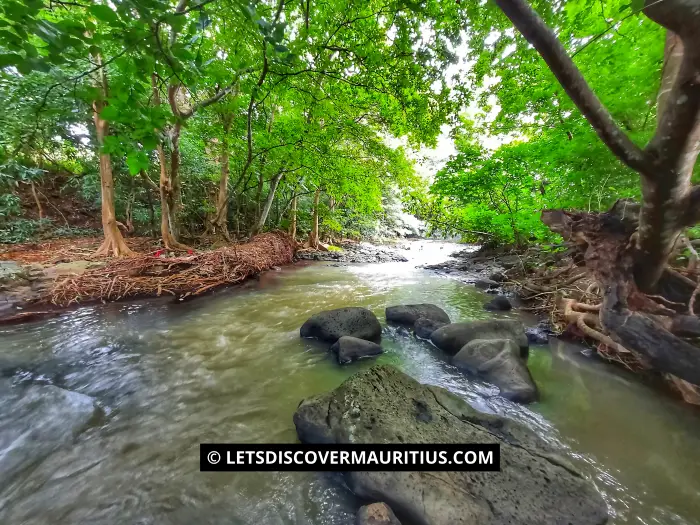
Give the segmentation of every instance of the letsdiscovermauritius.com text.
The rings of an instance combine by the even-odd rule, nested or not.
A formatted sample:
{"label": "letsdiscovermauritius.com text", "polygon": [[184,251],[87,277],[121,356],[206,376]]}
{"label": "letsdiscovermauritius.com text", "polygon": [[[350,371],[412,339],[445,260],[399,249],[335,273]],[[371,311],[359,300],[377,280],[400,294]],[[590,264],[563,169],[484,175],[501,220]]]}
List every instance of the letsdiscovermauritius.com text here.
{"label": "letsdiscovermauritius.com text", "polygon": [[496,444],[414,444],[341,445],[236,444],[201,444],[200,449],[200,471],[272,471],[276,470],[299,471],[399,470],[408,471],[448,471],[452,470],[491,471],[500,470],[500,447]]}

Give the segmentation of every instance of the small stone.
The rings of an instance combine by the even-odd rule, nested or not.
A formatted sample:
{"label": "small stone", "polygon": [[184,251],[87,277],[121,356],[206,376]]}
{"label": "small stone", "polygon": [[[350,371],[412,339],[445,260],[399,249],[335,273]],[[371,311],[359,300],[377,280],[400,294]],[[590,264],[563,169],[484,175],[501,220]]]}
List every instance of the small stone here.
{"label": "small stone", "polygon": [[356,525],[402,525],[396,517],[390,507],[384,503],[374,503],[360,508],[357,514],[356,521]]}

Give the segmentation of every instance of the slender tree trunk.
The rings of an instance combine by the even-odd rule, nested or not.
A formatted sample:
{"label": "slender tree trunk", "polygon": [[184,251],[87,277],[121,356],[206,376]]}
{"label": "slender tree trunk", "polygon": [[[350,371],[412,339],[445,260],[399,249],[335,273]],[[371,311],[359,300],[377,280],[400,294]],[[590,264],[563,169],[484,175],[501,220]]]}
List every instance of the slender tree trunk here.
{"label": "slender tree trunk", "polygon": [[225,115],[222,117],[223,125],[223,134],[221,147],[220,166],[221,171],[214,222],[219,232],[227,242],[231,241],[228,229],[228,182],[230,174],[229,157],[229,148],[228,135],[230,131],[232,115]]}
{"label": "slender tree trunk", "polygon": [[270,182],[270,188],[266,200],[259,217],[251,231],[251,237],[263,231],[269,212],[274,201],[275,193],[280,182],[284,176],[284,172],[282,171],[275,176]]}
{"label": "slender tree trunk", "polygon": [[317,188],[314,198],[313,212],[312,225],[312,229],[309,235],[308,242],[308,246],[314,248],[318,248],[319,239],[318,237],[319,233],[319,205],[321,189]]}
{"label": "slender tree trunk", "polygon": [[291,237],[293,241],[296,241],[297,225],[297,201],[298,197],[294,196],[292,200],[291,209],[291,219],[289,232]]}
{"label": "slender tree trunk", "polygon": [[[188,250],[189,246],[179,243],[176,212],[179,193],[179,183],[177,183],[177,174],[179,170],[179,138],[181,127],[181,123],[177,121],[172,130],[172,136],[173,150],[171,154],[171,168],[169,174],[167,161],[162,141],[157,145],[157,152],[160,166],[159,189],[161,209],[161,235],[164,248],[168,250]],[[155,75],[152,75],[152,84],[154,105],[159,106],[161,102]]]}
{"label": "slender tree trunk", "polygon": [[[101,99],[93,101],[93,118],[96,129],[97,143],[100,150],[99,157],[99,165],[101,184],[101,199],[102,221],[104,236],[104,240],[95,255],[130,256],[134,254],[127,246],[117,225],[114,201],[114,182],[110,155],[102,151],[105,138],[109,133],[109,123],[100,117],[100,113],[105,106],[104,100],[108,97],[108,87],[106,74],[103,67],[98,71],[98,82],[101,93]],[[101,57],[97,53],[94,58],[97,63],[101,65]]]}
{"label": "slender tree trunk", "polygon": [[30,181],[31,189],[32,194],[34,199],[37,206],[38,213],[39,217],[39,220],[42,220],[44,216],[43,208],[40,201],[36,191],[35,183],[32,181]]}

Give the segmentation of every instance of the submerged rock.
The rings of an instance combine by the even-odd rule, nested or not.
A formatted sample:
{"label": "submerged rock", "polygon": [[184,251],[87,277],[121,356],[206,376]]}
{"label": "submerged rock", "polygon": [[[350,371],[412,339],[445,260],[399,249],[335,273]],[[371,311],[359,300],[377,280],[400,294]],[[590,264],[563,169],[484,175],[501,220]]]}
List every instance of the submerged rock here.
{"label": "submerged rock", "polygon": [[316,338],[324,342],[335,343],[341,336],[350,336],[371,341],[379,341],[381,337],[381,326],[375,315],[367,309],[359,307],[347,307],[317,313],[307,320],[300,329],[300,336],[304,338]]}
{"label": "submerged rock", "polygon": [[531,327],[526,329],[526,333],[528,340],[530,344],[547,344],[549,341],[549,333],[547,330],[543,329],[539,327]]}
{"label": "submerged rock", "polygon": [[517,320],[505,319],[485,320],[449,324],[433,332],[430,339],[436,346],[450,355],[454,355],[461,350],[464,345],[475,339],[512,339],[520,349],[521,356],[525,357],[528,353],[528,340],[521,322]]}
{"label": "submerged rock", "polygon": [[32,385],[24,387],[12,387],[3,384],[3,389],[8,388],[8,396],[3,398],[3,406],[0,410],[0,485],[1,491],[24,471],[38,464],[55,450],[73,440],[75,436],[83,430],[98,410],[91,397],[50,385]]}
{"label": "submerged rock", "polygon": [[484,305],[484,309],[492,311],[508,311],[512,309],[512,305],[509,299],[502,295],[498,295],[490,301]]}
{"label": "submerged rock", "polygon": [[528,403],[535,401],[538,396],[537,388],[525,363],[520,357],[520,349],[514,341],[509,339],[482,340],[478,339],[469,342],[453,357],[452,363],[459,368],[479,376],[498,387],[501,395],[515,402]]}
{"label": "submerged rock", "polygon": [[420,384],[394,367],[383,365],[374,367],[354,375],[333,391],[302,401],[294,416],[298,437],[304,443],[452,443],[499,443],[501,450],[501,472],[346,472],[348,484],[358,497],[384,501],[409,523],[436,525],[533,525],[537,524],[598,525],[607,522],[607,506],[595,487],[528,428],[511,420],[478,412],[463,400],[442,388]]}
{"label": "submerged rock", "polygon": [[434,331],[446,325],[447,323],[442,322],[424,318],[419,318],[414,325],[414,332],[417,337],[423,339],[429,339]]}
{"label": "submerged rock", "polygon": [[374,503],[372,504],[361,507],[357,514],[356,521],[356,525],[402,525],[396,517],[390,507],[384,503]]}
{"label": "submerged rock", "polygon": [[330,349],[337,357],[339,364],[345,364],[350,363],[358,359],[369,357],[373,357],[383,353],[381,346],[373,342],[350,336],[342,336],[332,345]]}
{"label": "submerged rock", "polygon": [[419,318],[423,318],[444,323],[450,323],[450,318],[446,312],[434,304],[413,304],[411,305],[404,305],[390,306],[386,308],[386,317],[387,321],[406,325],[414,325]]}

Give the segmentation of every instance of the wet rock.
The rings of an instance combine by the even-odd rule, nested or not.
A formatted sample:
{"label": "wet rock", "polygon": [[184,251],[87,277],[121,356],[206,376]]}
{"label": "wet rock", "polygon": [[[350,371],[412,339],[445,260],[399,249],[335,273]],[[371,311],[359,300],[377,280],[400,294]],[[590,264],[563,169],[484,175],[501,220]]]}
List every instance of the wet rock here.
{"label": "wet rock", "polygon": [[509,299],[502,295],[498,295],[490,301],[484,305],[484,309],[491,311],[508,311],[512,309],[512,305]]}
{"label": "wet rock", "polygon": [[502,396],[515,402],[528,403],[535,401],[538,396],[537,388],[525,363],[520,356],[520,349],[514,341],[509,339],[478,340],[469,341],[452,359],[452,363],[459,368],[482,378],[498,387]]}
{"label": "wet rock", "polygon": [[430,337],[434,331],[446,325],[447,323],[442,322],[424,318],[419,318],[414,325],[414,332],[417,337],[423,339],[430,339]]}
{"label": "wet rock", "polygon": [[476,339],[511,339],[517,344],[520,350],[520,355],[524,357],[528,355],[528,340],[521,322],[517,320],[507,319],[493,319],[449,324],[433,332],[430,338],[433,344],[450,355],[454,355],[460,351],[465,344]]}
{"label": "wet rock", "polygon": [[27,281],[29,277],[27,270],[27,268],[14,261],[0,261],[0,285],[3,285],[19,281]]}
{"label": "wet rock", "polygon": [[3,393],[3,405],[0,409],[0,473],[0,490],[4,489],[22,472],[35,466],[58,448],[71,442],[87,425],[98,410],[93,399],[85,395],[49,385],[32,385],[24,387],[13,387],[4,382],[0,389]]}
{"label": "wet rock", "polygon": [[406,262],[408,258],[389,247],[379,246],[364,242],[359,243],[353,242],[345,242],[341,243],[340,250],[336,249],[314,252],[297,252],[295,256],[299,259],[340,262],[363,263],[390,262]]}
{"label": "wet rock", "polygon": [[607,506],[595,487],[528,428],[511,420],[478,412],[459,397],[441,388],[420,384],[392,366],[376,366],[350,377],[334,391],[303,400],[293,417],[299,438],[304,443],[453,443],[499,443],[501,452],[501,472],[349,472],[345,474],[349,487],[361,498],[384,501],[407,523],[438,525],[532,525],[536,524],[601,525],[607,521]]}
{"label": "wet rock", "polygon": [[450,323],[450,318],[446,312],[434,304],[414,304],[412,305],[406,305],[390,306],[386,308],[386,320],[390,322],[407,325],[414,325],[419,318],[423,318],[444,323]]}
{"label": "wet rock", "polygon": [[356,517],[356,525],[402,525],[396,517],[390,507],[384,503],[374,503],[372,504],[363,506],[359,510]]}
{"label": "wet rock", "polygon": [[379,341],[381,337],[381,326],[375,315],[367,309],[359,307],[348,307],[338,309],[319,312],[307,320],[300,329],[300,336],[304,338],[316,338],[324,342],[335,343],[341,336],[350,336],[371,341]]}
{"label": "wet rock", "polygon": [[478,289],[486,290],[499,287],[499,283],[490,279],[480,279],[474,282],[474,286]]}
{"label": "wet rock", "polygon": [[549,338],[549,333],[545,330],[538,326],[539,327],[530,327],[525,330],[529,343],[537,345],[544,344],[548,344]]}
{"label": "wet rock", "polygon": [[349,336],[342,336],[332,345],[330,349],[337,357],[339,364],[347,364],[362,358],[373,357],[383,353],[381,346],[373,342]]}
{"label": "wet rock", "polygon": [[499,284],[507,281],[508,277],[504,274],[501,272],[495,272],[490,275],[489,278],[492,281],[499,283]]}
{"label": "wet rock", "polygon": [[498,258],[498,263],[502,266],[507,269],[511,269],[517,267],[522,269],[523,264],[521,258],[517,255],[510,255],[506,256]]}

